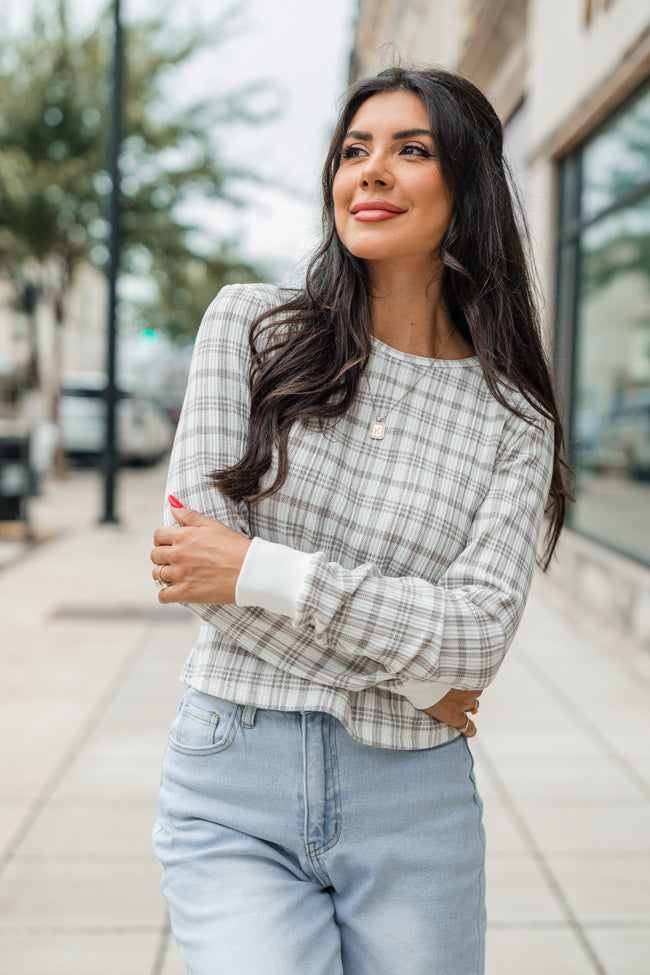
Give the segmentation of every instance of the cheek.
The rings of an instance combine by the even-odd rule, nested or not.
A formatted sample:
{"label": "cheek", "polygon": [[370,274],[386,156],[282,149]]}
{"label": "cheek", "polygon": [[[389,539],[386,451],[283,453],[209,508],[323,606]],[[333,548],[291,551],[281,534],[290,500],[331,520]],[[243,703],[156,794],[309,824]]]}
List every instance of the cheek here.
{"label": "cheek", "polygon": [[332,189],[332,195],[334,206],[334,212],[335,224],[340,234],[341,225],[348,213],[351,202],[351,194],[350,181],[338,170],[334,178]]}
{"label": "cheek", "polygon": [[440,171],[437,169],[423,176],[418,191],[428,198],[430,205],[438,207],[451,208],[452,204],[451,196],[443,179]]}
{"label": "cheek", "polygon": [[346,180],[345,176],[339,169],[335,175],[332,186],[332,193],[335,209],[341,208],[347,205],[346,201],[349,199],[349,180]]}

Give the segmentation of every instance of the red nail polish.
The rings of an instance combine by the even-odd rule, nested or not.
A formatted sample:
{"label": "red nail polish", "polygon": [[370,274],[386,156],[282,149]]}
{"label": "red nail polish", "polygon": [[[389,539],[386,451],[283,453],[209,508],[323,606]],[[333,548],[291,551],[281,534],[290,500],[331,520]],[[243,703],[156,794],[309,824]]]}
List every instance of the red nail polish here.
{"label": "red nail polish", "polygon": [[171,506],[175,508],[182,508],[183,504],[176,498],[171,494],[168,496],[168,500]]}

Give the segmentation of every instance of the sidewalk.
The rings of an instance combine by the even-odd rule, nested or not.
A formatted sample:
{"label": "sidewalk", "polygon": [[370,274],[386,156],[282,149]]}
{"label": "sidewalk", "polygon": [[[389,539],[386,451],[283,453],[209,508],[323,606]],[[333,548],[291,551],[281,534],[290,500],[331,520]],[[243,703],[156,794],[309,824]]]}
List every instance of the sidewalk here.
{"label": "sidewalk", "polygon": [[[101,502],[98,475],[80,472],[53,486],[32,506],[34,524],[58,536],[0,569],[2,612],[0,718],[4,744],[0,767],[0,973],[14,975],[181,975],[184,970],[169,932],[150,841],[162,749],[181,690],[176,677],[198,626],[191,615],[178,607],[159,607],[149,571],[151,535],[161,516],[164,470],[124,471],[118,496],[119,526],[97,526]],[[518,639],[495,685],[483,695],[474,747],[488,835],[488,975],[646,975],[650,955],[650,761],[649,668],[647,660],[602,626],[578,616],[546,578],[538,578]]]}

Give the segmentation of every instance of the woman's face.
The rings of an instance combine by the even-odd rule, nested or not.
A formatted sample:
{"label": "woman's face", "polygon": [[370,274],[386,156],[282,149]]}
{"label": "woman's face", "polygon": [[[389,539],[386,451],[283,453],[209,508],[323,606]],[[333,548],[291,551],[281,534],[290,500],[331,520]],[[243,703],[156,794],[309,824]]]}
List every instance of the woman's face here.
{"label": "woman's face", "polygon": [[389,262],[421,266],[429,275],[441,241],[452,215],[452,199],[443,180],[426,106],[413,92],[397,91],[373,95],[362,104],[353,118],[343,143],[341,161],[333,181],[333,196],[335,223],[340,239],[353,255],[368,262]]}

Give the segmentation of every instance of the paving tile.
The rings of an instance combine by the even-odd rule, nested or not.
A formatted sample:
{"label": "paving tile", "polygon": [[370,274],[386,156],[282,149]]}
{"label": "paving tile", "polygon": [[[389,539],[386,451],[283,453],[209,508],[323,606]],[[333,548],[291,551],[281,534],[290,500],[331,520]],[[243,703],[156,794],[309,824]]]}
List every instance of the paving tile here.
{"label": "paving tile", "polygon": [[508,809],[497,799],[491,798],[484,801],[484,825],[486,836],[487,848],[491,855],[510,855],[514,854],[523,855],[527,853],[527,848]]}
{"label": "paving tile", "polygon": [[0,857],[6,851],[21,824],[30,811],[32,806],[28,803],[20,802],[0,801]]}
{"label": "paving tile", "polygon": [[485,702],[477,719],[479,733],[488,739],[495,733],[502,733],[517,737],[523,732],[546,730],[550,727],[556,730],[562,730],[564,734],[570,735],[576,725],[575,715],[568,714],[561,702],[549,701],[544,696],[538,704],[532,701],[514,699],[517,703],[509,703],[501,709],[496,702]]}
{"label": "paving tile", "polygon": [[493,798],[500,801],[501,793],[500,785],[494,781],[479,765],[475,772],[478,792],[485,803]]}
{"label": "paving tile", "polygon": [[[48,781],[53,771],[66,755],[76,736],[80,727],[88,717],[88,707],[54,701],[35,707],[25,700],[17,699],[10,702],[4,702],[0,708],[0,738],[5,744],[0,753],[0,799],[21,799],[26,801],[37,796]],[[20,727],[20,735],[14,732]]]}
{"label": "paving tile", "polygon": [[159,937],[155,931],[147,934],[69,933],[53,935],[22,934],[0,935],[0,954],[3,966],[2,971],[10,975],[103,975],[149,975],[152,969]]}
{"label": "paving tile", "polygon": [[104,803],[90,804],[75,803],[71,805],[54,804],[44,808],[20,845],[16,855],[20,859],[24,857],[106,857],[110,855],[145,856],[151,853],[150,838],[156,812],[156,798],[153,794],[147,803],[131,803],[127,806],[107,808]]}
{"label": "paving tile", "polygon": [[182,960],[173,937],[170,937],[168,945],[160,975],[186,975],[187,970]]}
{"label": "paving tile", "polygon": [[539,847],[546,852],[576,854],[595,852],[599,854],[641,852],[650,853],[650,801],[640,800],[629,800],[625,803],[573,807],[566,803],[552,807],[542,807],[527,803],[518,805],[518,811],[525,821]]}
{"label": "paving tile", "polygon": [[116,745],[111,749],[86,747],[71,764],[64,777],[52,792],[53,799],[60,800],[86,799],[90,797],[110,800],[117,796],[122,800],[150,801],[157,793],[160,780],[161,765],[165,742],[161,741],[160,748],[157,753],[151,752],[138,753]]}
{"label": "paving tile", "polygon": [[521,672],[515,671],[516,679],[503,679],[502,686],[498,687],[499,680],[485,692],[480,701],[480,709],[476,720],[480,735],[489,737],[493,733],[498,731],[516,735],[531,728],[562,728],[568,732],[575,726],[575,716],[567,711],[562,702],[556,700],[531,677],[526,676],[525,680],[520,677]]}
{"label": "paving tile", "polygon": [[186,658],[193,644],[194,635],[185,631],[187,635],[180,638],[178,648],[172,660],[155,667],[140,668],[135,672],[131,672],[115,696],[115,705],[122,707],[139,707],[152,714],[171,717],[179,702],[185,686],[178,678]]}
{"label": "paving tile", "polygon": [[526,975],[596,975],[596,971],[573,930],[567,925],[539,928],[522,926],[513,927],[488,927],[486,943],[486,975],[511,975],[522,972]]}
{"label": "paving tile", "polygon": [[[613,650],[595,659],[593,653],[585,653],[582,658],[573,650],[567,657],[565,644],[563,657],[558,657],[557,663],[562,666],[556,673],[548,667],[548,661],[541,661],[536,657],[531,667],[540,664],[543,672],[547,672],[549,680],[558,687],[558,692],[571,702],[571,709],[583,713],[599,724],[605,724],[607,715],[612,714],[626,715],[640,706],[647,695],[647,685],[618,659]],[[609,701],[620,703],[622,710],[615,712],[609,710]],[[579,689],[577,694],[573,691],[574,687]],[[607,707],[606,711],[601,710],[603,705]],[[557,675],[561,673],[561,684]]]}
{"label": "paving tile", "polygon": [[541,760],[531,763],[526,760],[497,761],[497,771],[508,791],[520,802],[534,803],[539,806],[548,805],[581,804],[591,805],[598,800],[610,800],[614,802],[630,799],[641,799],[644,794],[639,784],[626,769],[609,757],[587,757],[577,760],[569,753],[552,760]]}
{"label": "paving tile", "polygon": [[[3,700],[12,701],[16,696],[29,698],[32,707],[38,707],[56,700],[91,702],[98,700],[142,639],[143,627],[139,625],[120,626],[118,640],[114,628],[99,628],[95,622],[62,623],[36,619],[32,616],[27,625],[11,628],[9,645],[2,654],[6,672],[3,678],[0,694]],[[38,681],[33,680],[38,673]]]}
{"label": "paving tile", "polygon": [[602,961],[606,971],[612,975],[642,975],[650,969],[650,919],[646,928],[634,927],[588,927],[586,933]]}
{"label": "paving tile", "polygon": [[44,929],[56,927],[72,930],[95,927],[101,930],[112,927],[153,926],[158,930],[163,903],[159,888],[160,867],[151,854],[151,859],[85,862],[74,860],[48,861],[11,861],[0,878],[0,929],[5,931],[23,927],[35,926]]}
{"label": "paving tile", "polygon": [[137,681],[138,675],[146,672],[152,678],[161,669],[170,668],[176,665],[178,658],[184,654],[186,641],[192,641],[198,634],[201,621],[197,614],[178,604],[160,608],[163,614],[169,613],[174,614],[169,619],[165,618],[150,624],[144,646],[144,650],[133,673]]}
{"label": "paving tile", "polygon": [[646,754],[637,756],[629,756],[628,759],[630,764],[634,770],[649,787],[650,785],[650,752]]}
{"label": "paving tile", "polygon": [[[603,728],[612,723],[611,717],[615,715],[615,721],[626,720],[638,713],[642,718],[647,710],[648,684],[638,673],[618,670],[606,665],[599,665],[598,674],[590,674],[586,688],[588,693],[582,694],[574,700],[574,706]],[[607,710],[603,715],[600,710],[602,704],[606,704]],[[610,649],[610,656],[616,663],[616,658]]]}
{"label": "paving tile", "polygon": [[648,920],[648,906],[650,902],[650,857],[632,856],[628,857],[597,855],[593,854],[587,858],[566,857],[558,855],[550,855],[547,861],[579,921],[584,924],[616,922],[646,924]]}
{"label": "paving tile", "polygon": [[515,857],[492,855],[488,847],[486,872],[487,880],[487,911],[490,922],[503,923],[561,922],[565,920],[562,910],[536,863],[529,856]]}
{"label": "paving tile", "polygon": [[21,539],[17,540],[3,539],[0,539],[0,568],[4,565],[10,565],[18,559],[22,555],[30,551],[30,543]]}
{"label": "paving tile", "polygon": [[[603,727],[603,733],[607,739],[621,754],[627,761],[634,758],[647,756],[650,752],[650,722],[645,718],[640,717],[636,720],[624,721],[617,721]],[[647,700],[644,705],[647,712]]]}
{"label": "paving tile", "polygon": [[[517,641],[516,641],[499,671],[498,679],[484,691],[480,704],[481,710],[487,710],[491,713],[508,712],[511,707],[530,707],[537,709],[552,700],[552,696],[548,688],[538,680],[537,676],[526,664],[526,658],[522,654]],[[513,694],[515,688],[517,693]]]}
{"label": "paving tile", "polygon": [[474,760],[474,772],[478,790],[482,798],[486,800],[492,797],[499,798],[501,791],[500,784],[494,779],[491,766],[486,760],[487,754],[481,742],[476,737],[470,740],[470,747]]}
{"label": "paving tile", "polygon": [[605,755],[604,748],[585,731],[570,722],[566,722],[564,727],[560,728],[555,725],[527,725],[514,730],[502,730],[494,729],[483,732],[482,737],[486,749],[499,763],[510,760],[525,760],[529,762],[560,760],[569,753],[575,758],[598,758]]}
{"label": "paving tile", "polygon": [[173,710],[165,714],[161,708],[153,710],[149,707],[121,706],[114,705],[101,717],[88,736],[84,750],[89,749],[96,753],[101,752],[108,754],[121,752],[126,755],[148,755],[160,756],[166,744],[169,727],[178,707],[178,701]]}

